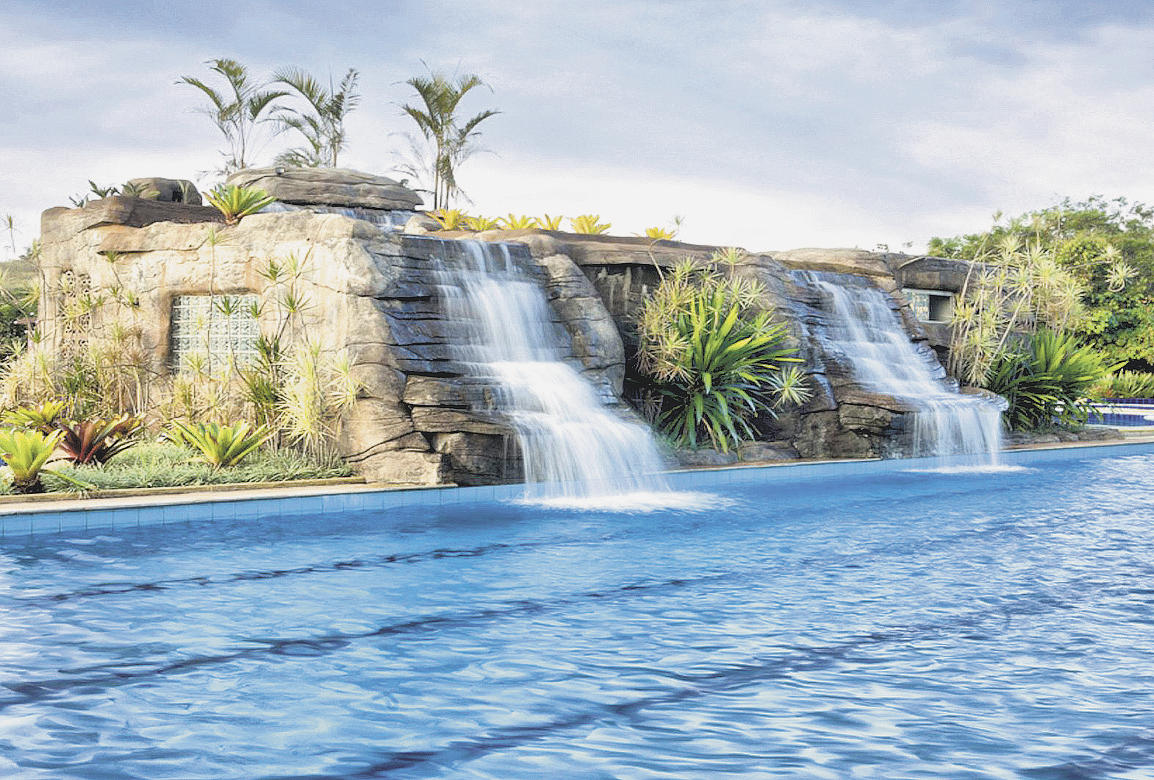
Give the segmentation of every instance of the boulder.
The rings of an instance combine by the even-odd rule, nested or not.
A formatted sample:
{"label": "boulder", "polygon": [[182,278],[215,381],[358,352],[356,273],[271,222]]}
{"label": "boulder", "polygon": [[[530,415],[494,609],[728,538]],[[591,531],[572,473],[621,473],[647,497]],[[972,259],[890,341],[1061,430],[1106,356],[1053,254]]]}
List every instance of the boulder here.
{"label": "boulder", "polygon": [[413,190],[390,178],[347,169],[325,168],[268,167],[244,169],[229,176],[225,184],[246,187],[258,187],[281,202],[302,205],[319,205],[386,210],[411,210],[422,204],[421,199]]}
{"label": "boulder", "polygon": [[441,230],[441,224],[426,214],[422,213],[418,213],[407,220],[403,228],[404,233],[416,235],[422,235]]}
{"label": "boulder", "polygon": [[794,460],[799,457],[795,448],[787,441],[774,441],[772,442],[743,442],[738,449],[738,454],[741,461],[746,462],[776,462]]}
{"label": "boulder", "polygon": [[161,202],[180,203],[191,205],[202,205],[202,199],[200,193],[192,182],[188,180],[156,177],[132,178],[125,185],[140,192],[140,197]]}

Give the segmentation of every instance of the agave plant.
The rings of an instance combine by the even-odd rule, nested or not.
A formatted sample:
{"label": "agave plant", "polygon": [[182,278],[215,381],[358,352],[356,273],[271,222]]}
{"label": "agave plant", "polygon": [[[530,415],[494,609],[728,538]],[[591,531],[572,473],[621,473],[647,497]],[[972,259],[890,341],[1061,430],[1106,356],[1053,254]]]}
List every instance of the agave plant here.
{"label": "agave plant", "polygon": [[517,215],[510,213],[500,219],[499,217],[497,221],[502,229],[509,230],[517,230],[532,229],[537,226],[537,220],[531,216],[525,215]]}
{"label": "agave plant", "polygon": [[543,230],[550,230],[555,231],[560,230],[564,217],[559,215],[553,216],[546,213],[539,217],[535,218],[536,227]]}
{"label": "agave plant", "polygon": [[465,225],[469,230],[481,232],[482,231],[495,229],[499,226],[497,219],[480,216],[471,216],[464,219]]}
{"label": "agave plant", "polygon": [[36,493],[43,492],[41,474],[47,461],[55,451],[64,434],[60,432],[44,433],[34,430],[11,429],[6,431],[0,431],[0,454],[11,472],[12,486],[14,493]]}
{"label": "agave plant", "polygon": [[272,436],[272,432],[264,425],[254,428],[248,422],[242,422],[231,425],[220,425],[216,423],[202,423],[192,424],[175,420],[166,435],[170,440],[190,447],[198,452],[201,459],[215,468],[224,468],[237,465],[253,452]]}
{"label": "agave plant", "polygon": [[235,225],[244,217],[255,213],[276,200],[261,188],[241,187],[234,185],[221,185],[209,192],[205,196],[209,203],[222,213],[227,225]]}
{"label": "agave plant", "polygon": [[19,428],[37,430],[43,433],[48,433],[54,430],[58,421],[66,406],[65,401],[49,400],[35,406],[22,407],[5,413],[1,421],[5,424]]}
{"label": "agave plant", "polygon": [[572,228],[573,232],[580,234],[606,234],[612,225],[608,223],[601,223],[599,214],[584,214],[570,219],[570,224]]}
{"label": "agave plant", "polygon": [[118,454],[137,444],[137,435],[143,427],[143,418],[123,415],[114,419],[94,419],[58,424],[62,436],[59,446],[65,457],[77,465],[102,465]]}
{"label": "agave plant", "polygon": [[465,212],[459,209],[452,209],[440,208],[428,213],[431,217],[437,221],[443,230],[460,230],[465,228],[466,222],[469,218]]}

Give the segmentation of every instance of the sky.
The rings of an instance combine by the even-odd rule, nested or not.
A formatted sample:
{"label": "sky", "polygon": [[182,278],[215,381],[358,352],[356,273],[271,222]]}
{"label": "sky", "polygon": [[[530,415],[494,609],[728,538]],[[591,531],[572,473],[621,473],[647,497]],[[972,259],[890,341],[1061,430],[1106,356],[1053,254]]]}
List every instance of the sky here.
{"label": "sky", "polygon": [[[432,70],[479,74],[492,89],[472,92],[461,108],[468,114],[494,107],[502,112],[482,125],[482,148],[457,174],[473,213],[598,214],[624,236],[682,217],[681,239],[766,251],[809,246],[922,250],[930,237],[983,230],[997,211],[1013,214],[1092,194],[1154,202],[1154,173],[1149,152],[1154,103],[1154,3],[1012,0],[988,2],[652,0],[469,0],[189,2],[0,0],[0,215],[13,215],[18,249],[38,235],[40,212],[86,190],[89,179],[106,185],[141,176],[189,177],[204,187],[214,183],[223,144],[194,89],[175,83],[184,74],[207,76],[206,59],[235,57],[259,75],[293,64],[327,79],[358,68],[362,103],[350,117],[343,166],[395,176],[413,127],[399,107],[414,98],[405,80]],[[292,140],[273,137],[255,158],[265,164]],[[0,235],[0,260],[11,255],[7,231]]]}

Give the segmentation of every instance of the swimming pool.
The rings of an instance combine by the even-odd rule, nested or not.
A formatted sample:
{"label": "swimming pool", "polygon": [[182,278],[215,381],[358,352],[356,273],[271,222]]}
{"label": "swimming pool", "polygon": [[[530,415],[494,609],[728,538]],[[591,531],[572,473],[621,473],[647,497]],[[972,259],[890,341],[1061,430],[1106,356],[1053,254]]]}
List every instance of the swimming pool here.
{"label": "swimming pool", "polygon": [[254,518],[9,536],[0,543],[0,776],[45,778],[614,777],[1142,777],[1154,772],[1154,446],[1125,446],[1010,455],[1027,469],[997,474],[930,474],[892,463],[806,473],[777,470],[691,475],[697,491],[716,494],[709,509],[624,514],[491,503],[429,503],[308,518]]}

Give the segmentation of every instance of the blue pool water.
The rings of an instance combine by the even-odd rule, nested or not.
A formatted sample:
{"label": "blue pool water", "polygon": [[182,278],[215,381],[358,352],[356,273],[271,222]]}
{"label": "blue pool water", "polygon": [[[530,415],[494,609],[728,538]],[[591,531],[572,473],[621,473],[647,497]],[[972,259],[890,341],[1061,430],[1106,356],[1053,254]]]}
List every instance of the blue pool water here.
{"label": "blue pool water", "polygon": [[621,514],[509,505],[422,506],[311,519],[239,520],[5,538],[0,551],[0,776],[42,778],[524,778],[791,777],[818,778],[1133,778],[1154,776],[1154,453],[1134,448],[1101,448],[1015,472],[993,474],[853,473],[810,481],[725,486],[710,509]]}

